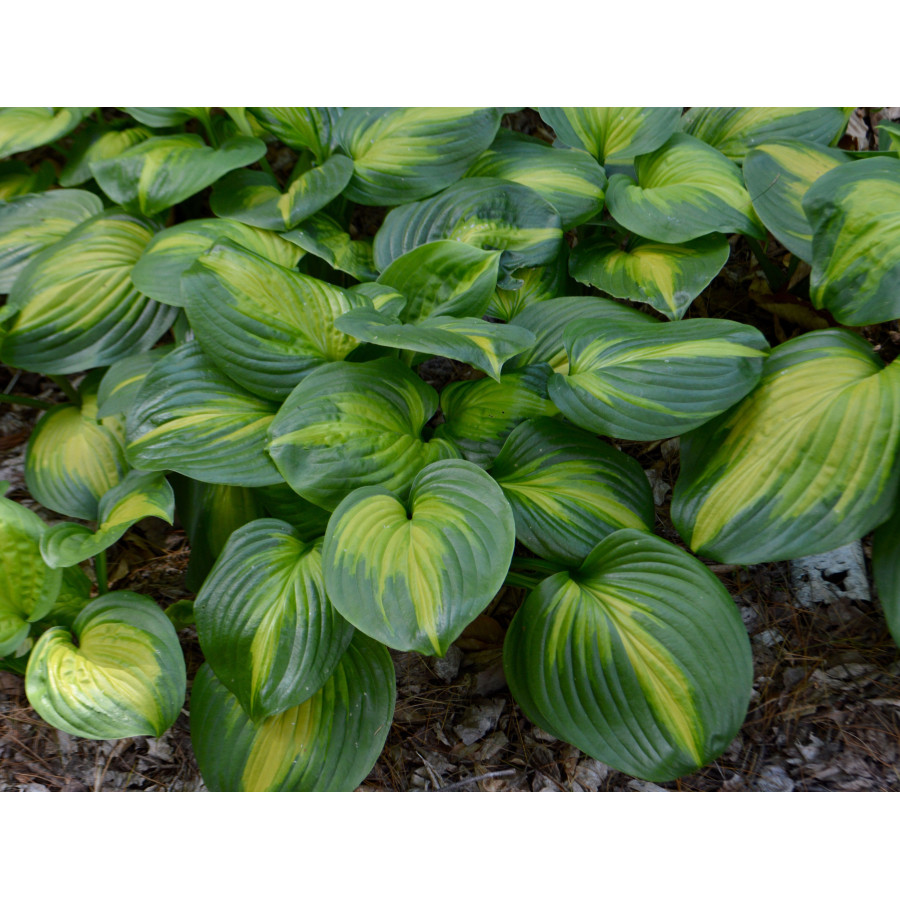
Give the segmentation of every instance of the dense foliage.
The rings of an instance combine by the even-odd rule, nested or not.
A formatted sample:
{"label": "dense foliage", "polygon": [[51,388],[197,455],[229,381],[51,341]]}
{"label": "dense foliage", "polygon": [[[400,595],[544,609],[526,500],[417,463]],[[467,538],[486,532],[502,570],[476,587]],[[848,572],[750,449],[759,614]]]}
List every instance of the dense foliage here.
{"label": "dense foliage", "polygon": [[[0,496],[0,666],[24,674],[28,699],[44,720],[72,734],[100,739],[163,734],[185,703],[186,673],[175,625],[195,624],[206,662],[192,680],[191,735],[204,780],[212,790],[350,790],[365,778],[383,747],[395,708],[391,649],[442,656],[506,583],[526,590],[506,638],[503,664],[514,699],[538,726],[625,773],[669,781],[721,755],[746,716],[754,675],[747,631],[727,590],[699,559],[657,535],[650,483],[620,442],[680,439],[680,470],[671,515],[684,544],[703,559],[746,565],[824,552],[875,531],[873,566],[890,628],[900,639],[900,362],[884,365],[858,327],[900,318],[900,160],[896,127],[884,126],[879,154],[836,150],[851,110],[822,108],[542,108],[540,137],[503,128],[498,108],[5,108],[0,115],[0,362],[55,378],[69,399],[44,411],[27,445],[26,481],[35,501],[70,520],[48,527],[31,509]],[[794,299],[834,323],[772,346],[751,324],[696,316],[691,305],[723,268],[738,241],[750,244],[778,289],[804,263],[811,268]],[[193,609],[163,608],[144,595],[107,589],[105,553],[131,526],[150,515],[172,523],[177,515],[190,538]],[[465,364],[472,376],[434,390],[418,367],[435,356]],[[761,245],[772,236],[785,248],[787,271],[774,270]],[[96,590],[81,567],[93,558]]]}

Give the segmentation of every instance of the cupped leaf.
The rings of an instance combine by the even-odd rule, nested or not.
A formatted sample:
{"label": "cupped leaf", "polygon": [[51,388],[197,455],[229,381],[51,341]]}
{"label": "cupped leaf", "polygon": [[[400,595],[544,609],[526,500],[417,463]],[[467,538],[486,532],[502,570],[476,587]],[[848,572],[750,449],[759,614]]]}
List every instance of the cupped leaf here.
{"label": "cupped leaf", "polygon": [[381,485],[388,491],[405,492],[418,471],[432,461],[459,456],[455,446],[444,440],[423,441],[422,429],[437,409],[437,393],[397,360],[386,358],[364,363],[331,362],[305,378],[288,397],[269,428],[268,452],[286,481],[300,496],[326,509],[333,509],[352,489],[366,485]]}
{"label": "cupped leaf", "polygon": [[342,315],[336,322],[338,328],[356,338],[373,344],[453,359],[464,362],[498,380],[503,362],[532,345],[536,339],[532,333],[513,325],[498,324],[471,317],[435,316],[417,324],[405,324],[397,317],[373,309],[359,308]]}
{"label": "cupped leaf", "polygon": [[374,257],[377,268],[383,272],[395,260],[417,247],[434,241],[455,240],[483,249],[502,251],[500,266],[504,274],[519,268],[551,263],[562,247],[562,230],[558,212],[533,190],[523,185],[489,178],[465,178],[431,199],[398,207],[389,213],[374,239]]}
{"label": "cupped leaf", "polygon": [[758,387],[735,408],[681,439],[681,473],[673,492],[672,517],[679,532],[696,553],[724,562],[745,564],[794,558],[829,551],[861,537],[889,516],[900,473],[895,463],[900,437],[900,364],[884,367],[865,340],[846,331],[824,330],[800,336],[777,347],[767,361]]}
{"label": "cupped leaf", "polygon": [[97,394],[98,416],[103,417],[123,414],[127,414],[134,402],[144,379],[154,365],[173,349],[173,345],[165,345],[143,353],[130,356],[114,364],[107,369],[100,381]]}
{"label": "cupped leaf", "polygon": [[393,648],[443,656],[462,630],[481,613],[502,585],[514,550],[515,530],[512,512],[496,481],[475,465],[465,460],[442,460],[426,466],[413,480],[407,504],[383,486],[362,487],[349,494],[333,513],[324,541],[323,562],[327,594],[342,616],[357,628]]}
{"label": "cupped leaf", "polygon": [[740,728],[748,707],[753,679],[753,664],[749,640],[738,610],[723,586],[701,563],[659,537],[627,528],[602,540],[577,571],[552,575],[530,593],[509,627],[504,648],[504,668],[512,694],[527,716],[540,727],[612,767],[648,781],[665,781],[690,773],[721,754]]}
{"label": "cupped leaf", "polygon": [[776,108],[692,107],[683,117],[682,124],[683,130],[717,149],[735,161],[742,162],[750,149],[762,143],[785,140],[802,140],[821,145],[834,144],[843,133],[850,111],[839,108],[817,108],[783,107]]}
{"label": "cupped leaf", "polygon": [[467,316],[480,317],[486,312],[489,300],[495,288],[499,270],[500,252],[484,250],[453,240],[445,240],[426,244],[415,248],[392,262],[377,279],[378,283],[392,287],[402,294],[406,300],[402,314],[403,322],[417,323],[434,316]]}
{"label": "cupped leaf", "polygon": [[849,157],[841,151],[806,141],[793,140],[762,143],[747,154],[743,167],[744,178],[756,212],[769,231],[793,254],[808,263],[812,263],[812,228],[803,210],[802,201],[812,184],[825,173],[848,161]]}
{"label": "cupped leaf", "polygon": [[175,722],[185,700],[186,684],[185,662],[174,628],[161,609],[147,597],[128,591],[116,591],[97,598],[80,613],[73,624],[74,640],[67,628],[53,627],[43,634],[31,652],[25,682],[27,698],[38,714],[49,724],[71,734],[92,739],[110,740],[140,735],[160,736]]}
{"label": "cupped leaf", "polygon": [[182,289],[189,323],[208,358],[232,379],[259,396],[274,400],[284,399],[302,378],[327,362],[341,360],[359,343],[335,325],[335,320],[354,306],[359,299],[325,282],[289,270],[233,243],[221,242],[200,257],[184,276]]}
{"label": "cupped leaf", "polygon": [[[0,294],[9,292],[19,273],[37,253],[60,240],[76,226],[102,211],[102,203],[97,196],[86,191],[59,190],[38,194],[27,194],[0,205]],[[4,318],[4,312],[0,309],[0,319]]]}
{"label": "cupped leaf", "polygon": [[497,288],[492,296],[486,314],[509,322],[528,306],[538,302],[563,296],[567,293],[568,257],[564,247],[555,260],[547,265],[515,270],[510,277],[521,286],[513,288]]}
{"label": "cupped leaf", "polygon": [[498,380],[488,379],[455,382],[448,385],[441,394],[440,403],[445,421],[436,429],[436,435],[451,441],[462,450],[465,458],[483,467],[488,467],[499,453],[507,437],[514,428],[527,419],[538,416],[553,416],[558,412],[548,397],[547,384],[552,371],[547,363],[537,363],[512,372],[502,374]]}
{"label": "cupped leaf", "polygon": [[609,324],[599,336],[595,323],[572,323],[564,334],[569,363],[568,374],[554,373],[549,382],[550,397],[563,414],[586,430],[628,440],[656,440],[683,434],[722,413],[750,392],[759,380],[768,347],[763,335],[750,326],[723,320],[691,319],[685,321],[642,325]]}
{"label": "cupped leaf", "polygon": [[45,562],[53,568],[70,567],[102,552],[119,540],[132,525],[147,517],[157,517],[171,524],[174,516],[174,496],[171,487],[162,474],[131,471],[121,482],[107,492],[100,500],[97,519],[99,528],[95,531],[75,523],[60,523],[51,527],[41,538],[40,549]]}
{"label": "cupped leaf", "polygon": [[360,281],[372,281],[379,275],[374,265],[372,240],[367,239],[353,239],[340,223],[325,213],[320,212],[308,218],[298,227],[283,234],[283,238],[295,244],[307,252],[327,262],[332,268],[350,275]]}
{"label": "cupped leaf", "polygon": [[285,144],[295,150],[310,149],[319,163],[329,156],[336,145],[335,129],[337,121],[342,114],[342,109],[338,107],[290,107],[268,108],[251,107],[251,112],[265,128]]}
{"label": "cupped leaf", "polygon": [[389,731],[396,698],[395,673],[388,649],[362,634],[356,633],[329,680],[315,695],[302,704],[256,724],[243,711],[236,697],[220,683],[208,665],[202,666],[195,679],[191,699],[191,741],[206,785],[210,791],[352,791],[368,775],[380,754]]}
{"label": "cupped leaf", "polygon": [[900,502],[897,502],[892,516],[875,530],[872,541],[872,575],[890,632],[895,642],[900,646]]}
{"label": "cupped leaf", "polygon": [[198,135],[178,134],[170,136],[149,138],[114,157],[93,162],[90,167],[95,179],[106,194],[129,211],[150,216],[163,211],[207,187],[230,171],[254,163],[266,153],[265,143],[255,138],[235,137],[227,140],[217,149],[209,148]]}
{"label": "cupped leaf", "polygon": [[666,243],[681,243],[715,232],[737,232],[763,239],[765,232],[754,211],[738,167],[720,152],[697,138],[679,132],[673,135],[661,148],[635,159],[636,181],[623,173],[610,177],[606,198],[608,209],[615,220],[630,231],[654,241]]}
{"label": "cupped leaf", "polygon": [[241,170],[230,173],[216,184],[210,199],[211,208],[217,216],[234,219],[251,226],[278,231],[290,230],[320,210],[340,194],[346,186],[353,172],[353,162],[344,156],[334,154],[320,166],[310,169],[296,177],[283,193],[275,177],[264,172]]}
{"label": "cupped leaf", "polygon": [[49,567],[40,555],[40,541],[47,527],[36,513],[2,495],[9,489],[9,482],[0,482],[0,658],[15,652],[28,636],[31,622],[40,619],[50,611],[61,589],[62,573]]}
{"label": "cupped leaf", "polygon": [[501,179],[525,185],[539,194],[559,212],[563,228],[568,229],[601,213],[607,180],[604,171],[592,156],[583,151],[554,148],[543,141],[519,133],[501,129],[490,148],[480,155],[465,174],[469,177],[484,177]]}
{"label": "cupped leaf", "polygon": [[548,418],[536,418],[520,424],[510,435],[490,470],[510,504],[515,518],[517,539],[541,558],[575,566],[579,566],[599,541],[618,529],[629,528],[651,532],[655,521],[655,510],[650,484],[636,460],[577,427]]}
{"label": "cupped leaf", "polygon": [[129,469],[123,448],[122,420],[116,416],[98,419],[97,388],[100,372],[91,373],[80,388],[81,405],[69,403],[55,406],[42,415],[30,437],[25,457],[25,478],[30,493],[42,506],[64,515],[96,521],[101,498],[121,481]]}
{"label": "cupped leaf", "polygon": [[281,266],[294,269],[303,252],[294,245],[276,234],[225,219],[195,219],[166,229],[155,236],[147,246],[132,272],[133,282],[142,292],[160,302],[179,307],[186,305],[181,288],[182,277],[200,256],[222,241],[231,241]]}
{"label": "cupped leaf", "polygon": [[0,159],[56,141],[73,130],[91,110],[91,108],[12,107],[0,108]]}
{"label": "cupped leaf", "polygon": [[828,309],[840,323],[851,325],[875,324],[900,318],[900,159],[882,157],[856,161],[833,169],[820,177],[803,197],[803,209],[813,228],[813,254],[810,284],[810,298],[816,307]]}
{"label": "cupped leaf", "polygon": [[648,304],[671,319],[681,319],[693,300],[702,292],[728,261],[730,248],[726,235],[712,234],[681,244],[665,244],[634,236],[625,246],[606,236],[579,243],[570,256],[570,272],[577,281],[594,286],[614,297]]}
{"label": "cupped leaf", "polygon": [[425,198],[451,185],[464,175],[469,166],[491,143],[499,127],[501,115],[497,108],[437,108],[356,108],[346,111],[337,124],[338,139],[343,150],[353,159],[355,172],[344,194],[351,200],[368,205],[396,205]]}
{"label": "cupped leaf", "polygon": [[90,129],[75,139],[75,143],[59,178],[59,183],[65,188],[79,185],[90,180],[93,176],[90,166],[94,163],[117,156],[126,150],[151,137],[152,133],[147,127],[135,127],[118,130],[107,130],[103,128]]}
{"label": "cupped leaf", "polygon": [[541,116],[554,130],[561,140],[572,147],[582,148],[602,162],[622,162],[657,149],[678,129],[681,107],[606,108],[586,107],[563,108],[541,107],[539,111]]}
{"label": "cupped leaf", "polygon": [[282,480],[264,449],[266,431],[277,410],[277,405],[254,395],[224,375],[210,362],[196,342],[190,342],[175,349],[156,364],[144,380],[127,419],[127,456],[133,467],[147,471],[175,471],[200,481],[249,487],[277,483]]}
{"label": "cupped leaf", "polygon": [[247,715],[255,721],[280,713],[310,699],[332,675],[353,635],[353,629],[335,610],[326,595],[322,571],[321,540],[306,544],[289,524],[276,519],[260,519],[235,530],[201,589],[194,605],[198,635],[206,659],[219,680],[237,697]]}
{"label": "cupped leaf", "polygon": [[131,280],[132,269],[156,230],[152,222],[112,209],[85,221],[35,257],[21,273],[12,287],[7,308],[16,313],[0,348],[0,354],[8,365],[51,374],[68,374],[114,363],[131,355],[149,350],[172,324],[176,311],[158,304],[137,290]]}

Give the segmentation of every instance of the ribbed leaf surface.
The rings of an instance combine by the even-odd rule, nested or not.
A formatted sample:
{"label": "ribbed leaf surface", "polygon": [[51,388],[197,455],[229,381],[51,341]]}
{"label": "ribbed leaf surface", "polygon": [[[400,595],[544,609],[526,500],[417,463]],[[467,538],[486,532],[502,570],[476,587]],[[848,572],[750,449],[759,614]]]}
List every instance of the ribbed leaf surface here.
{"label": "ribbed leaf surface", "polygon": [[520,284],[514,288],[496,288],[486,313],[508,322],[528,306],[543,300],[554,299],[567,293],[568,256],[565,246],[554,261],[544,266],[519,269],[513,272],[511,278]]}
{"label": "ribbed leaf surface", "polygon": [[125,414],[130,410],[144,379],[155,364],[175,347],[172,345],[165,345],[143,353],[130,356],[114,364],[107,369],[100,382],[97,395],[98,414],[102,417]]}
{"label": "ribbed leaf surface", "polygon": [[263,126],[285,144],[295,150],[309,149],[320,163],[329,156],[336,145],[335,127],[337,121],[342,114],[342,109],[338,107],[253,107],[249,109]]}

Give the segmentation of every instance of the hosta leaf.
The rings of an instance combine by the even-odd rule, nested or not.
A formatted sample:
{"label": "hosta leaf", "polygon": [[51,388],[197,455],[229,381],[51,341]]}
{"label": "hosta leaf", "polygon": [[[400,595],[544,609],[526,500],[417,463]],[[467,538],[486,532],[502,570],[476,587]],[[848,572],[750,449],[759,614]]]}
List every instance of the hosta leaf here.
{"label": "hosta leaf", "polygon": [[756,212],[769,231],[793,254],[808,263],[812,263],[812,228],[802,208],[802,200],[811,186],[820,176],[850,159],[841,151],[804,141],[778,141],[759,145],[747,154],[743,167],[744,178]]}
{"label": "hosta leaf", "polygon": [[352,638],[353,628],[339,616],[325,594],[322,570],[321,540],[306,544],[289,524],[276,519],[260,519],[235,530],[200,591],[195,606],[198,636],[206,659],[220,681],[237,697],[247,715],[257,721],[308,701],[330,677]]}
{"label": "hosta leaf", "polygon": [[71,630],[75,620],[81,612],[91,601],[91,591],[93,586],[90,580],[78,565],[59,570],[52,571],[62,571],[62,581],[59,593],[51,608],[44,617],[45,621],[53,625],[60,625]]}
{"label": "hosta leaf", "polygon": [[553,371],[547,363],[538,363],[501,375],[499,380],[486,379],[454,382],[448,385],[441,394],[440,402],[445,421],[437,428],[436,435],[450,440],[460,448],[467,459],[483,467],[489,466],[499,453],[507,437],[514,428],[527,419],[538,416],[553,416],[558,412],[547,394],[547,382]]}
{"label": "hosta leaf", "polygon": [[832,144],[842,135],[848,118],[848,111],[838,108],[817,108],[783,107],[777,108],[693,107],[683,117],[683,130],[717,149],[733,160],[741,162],[751,148],[759,144],[775,141],[798,139],[818,144]]}
{"label": "hosta leaf", "polygon": [[900,645],[900,503],[896,503],[893,515],[874,531],[872,543],[872,574],[881,604],[890,632],[896,644]]}
{"label": "hosta leaf", "polygon": [[461,460],[443,460],[428,465],[414,478],[406,504],[384,486],[361,487],[348,495],[333,513],[324,541],[323,562],[327,594],[340,613],[355,627],[393,648],[443,656],[462,630],[481,613],[502,585],[514,550],[515,526],[509,505],[495,481],[475,464]]}
{"label": "hosta leaf", "polygon": [[137,144],[151,137],[152,133],[147,127],[133,127],[120,130],[91,129],[76,138],[75,143],[59,178],[59,183],[64,187],[70,187],[82,184],[90,180],[93,176],[90,166],[94,163],[117,156]]}
{"label": "hosta leaf", "polygon": [[144,379],[155,364],[174,348],[173,345],[165,345],[146,352],[128,357],[114,364],[107,369],[100,382],[97,394],[98,416],[105,417],[122,414],[127,414],[134,402]]}
{"label": "hosta leaf", "polygon": [[353,162],[344,156],[335,154],[320,165],[297,176],[283,193],[275,178],[267,173],[248,170],[241,170],[230,173],[217,183],[210,198],[211,208],[217,216],[235,219],[249,225],[276,231],[285,231],[293,228],[320,210],[341,193],[346,186],[353,172]]}
{"label": "hosta leaf", "polygon": [[417,323],[433,316],[483,316],[498,278],[500,252],[480,249],[458,241],[448,240],[425,244],[410,251],[392,262],[378,278],[378,283],[392,287],[406,298],[401,318],[407,323]]}
{"label": "hosta leaf", "polygon": [[190,342],[175,349],[156,364],[144,380],[127,421],[127,455],[133,467],[147,471],[172,470],[201,481],[249,487],[280,482],[281,478],[264,450],[265,433],[277,410],[277,405],[254,395],[221,373],[205,356],[196,342]]}
{"label": "hosta leaf", "polygon": [[877,127],[879,142],[879,149],[882,151],[888,151],[896,153],[900,153],[900,123],[892,122],[883,122]]}
{"label": "hosta leaf", "polygon": [[803,209],[813,228],[813,251],[810,298],[816,307],[828,309],[840,323],[851,325],[863,325],[884,322],[900,317],[900,159],[883,157],[852,162],[834,169],[820,177],[803,197]]}
{"label": "hosta leaf", "polygon": [[166,229],[155,236],[147,246],[132,273],[133,282],[141,291],[158,301],[182,308],[185,304],[181,289],[182,277],[200,256],[222,241],[231,241],[281,266],[293,269],[303,254],[301,250],[278,235],[236,222],[222,219],[195,219]]}
{"label": "hosta leaf", "polygon": [[96,531],[74,523],[60,523],[51,527],[41,538],[41,553],[46,563],[55,568],[72,566],[102,552],[119,540],[132,525],[147,517],[158,517],[171,524],[174,516],[174,494],[164,475],[131,471],[124,479],[101,498],[98,511],[98,527]]}
{"label": "hosta leaf", "polygon": [[846,331],[824,330],[800,336],[777,347],[765,364],[759,386],[734,409],[682,439],[682,469],[673,493],[672,516],[679,532],[695,552],[720,561],[745,564],[794,558],[825,552],[862,537],[889,515],[900,472],[895,464],[900,434],[900,365],[883,366],[865,340]]}
{"label": "hosta leaf", "polygon": [[283,483],[257,488],[255,492],[269,516],[283,520],[292,526],[301,541],[308,542],[324,536],[330,516],[330,512],[302,498],[287,484]]}
{"label": "hosta leaf", "polygon": [[336,322],[337,327],[360,340],[378,345],[445,357],[465,362],[499,381],[500,369],[505,361],[533,344],[535,339],[533,334],[516,326],[492,323],[477,318],[446,316],[431,317],[418,324],[405,324],[398,318],[373,309],[359,308],[343,315]]}
{"label": "hosta leaf", "polygon": [[603,170],[590,155],[580,150],[557,149],[536,138],[501,129],[490,148],[477,158],[466,174],[470,177],[498,178],[526,185],[539,194],[559,212],[563,228],[567,229],[590,219],[602,210],[607,179]]}
{"label": "hosta leaf", "polygon": [[245,714],[236,698],[218,681],[207,664],[201,667],[194,682],[191,700],[191,736],[196,757],[207,788],[212,791],[352,791],[371,770],[383,748],[393,716],[396,694],[394,667],[387,648],[357,632],[325,686],[306,702],[255,725]]}
{"label": "hosta leaf", "polygon": [[748,636],[737,608],[720,582],[697,560],[658,537],[627,528],[604,538],[576,572],[562,572],[543,581],[527,598],[510,625],[504,648],[504,668],[512,694],[527,716],[540,727],[608,765],[628,774],[654,781],[671,780],[695,770],[722,753],[741,726],[748,707],[753,679],[753,664]]}
{"label": "hosta leaf", "polygon": [[726,235],[712,234],[681,244],[665,244],[634,236],[624,248],[617,241],[604,237],[580,243],[572,252],[570,259],[570,272],[577,281],[594,286],[614,297],[647,303],[671,319],[681,319],[692,302],[722,269],[728,259],[730,248]]}
{"label": "hosta leaf", "polygon": [[554,374],[549,381],[549,396],[564,415],[587,430],[629,440],[656,440],[683,434],[727,410],[748,393],[758,382],[768,348],[765,338],[753,327],[724,320],[690,319],[685,321],[642,325],[609,324],[599,336],[595,323],[575,323],[566,330],[566,351],[570,359],[568,374]]}
{"label": "hosta leaf", "polygon": [[155,231],[152,223],[114,209],[103,212],[75,227],[66,236],[36,256],[20,274],[11,290],[8,307],[17,312],[2,343],[0,354],[8,365],[51,374],[66,374],[106,365],[151,348],[172,324],[176,311],[160,305],[138,291],[131,281],[131,271]]}
{"label": "hosta leaf", "polygon": [[336,123],[343,111],[338,107],[300,107],[262,108],[254,107],[250,110],[263,126],[285,144],[295,150],[310,149],[320,163],[328,156],[336,144],[335,131]]}
{"label": "hosta leaf", "polygon": [[47,189],[56,179],[56,171],[51,160],[44,160],[35,171],[20,161],[0,161],[0,201],[7,201],[27,193],[38,193]]}
{"label": "hosta leaf", "polygon": [[394,261],[418,246],[440,240],[456,240],[482,249],[502,251],[500,265],[503,272],[550,263],[562,248],[562,233],[559,213],[538,194],[526,186],[489,178],[465,178],[431,199],[398,207],[389,213],[374,239],[374,257],[377,268],[382,272]]}
{"label": "hosta leaf", "polygon": [[274,400],[285,398],[301,379],[325,363],[342,359],[357,346],[357,342],[335,326],[335,320],[350,309],[357,298],[329,284],[277,265],[237,245],[222,242],[200,257],[184,277],[183,286],[188,319],[197,338],[209,359],[238,383],[259,396]]}
{"label": "hosta leaf", "polygon": [[9,107],[0,109],[0,159],[56,141],[73,130],[91,110],[91,108]]}
{"label": "hosta leaf", "polygon": [[606,197],[607,206],[614,219],[627,229],[648,239],[665,243],[681,243],[715,232],[737,232],[763,239],[765,232],[754,211],[737,166],[721,153],[699,139],[677,132],[662,147],[635,160],[636,181],[624,174],[613,175],[610,179]]}
{"label": "hosta leaf", "polygon": [[570,323],[592,321],[599,335],[615,323],[649,323],[655,321],[645,314],[610,299],[572,296],[561,297],[531,304],[509,322],[536,334],[536,344],[506,364],[508,371],[533,363],[546,362],[557,372],[568,372],[568,364],[563,335]]}
{"label": "hosta leaf", "polygon": [[547,418],[535,418],[520,425],[511,433],[490,471],[509,501],[515,518],[517,539],[541,558],[579,566],[598,542],[623,527],[651,532],[655,521],[655,510],[650,485],[639,464],[621,451],[574,426]]}
{"label": "hosta leaf", "polygon": [[0,657],[13,653],[29,635],[30,622],[40,619],[52,608],[61,588],[62,573],[47,566],[40,554],[40,540],[47,527],[35,513],[2,495],[9,489],[9,482],[0,482]]}
{"label": "hosta leaf", "polygon": [[327,509],[333,509],[350,490],[366,485],[383,485],[386,490],[405,491],[418,471],[432,461],[458,456],[458,451],[447,441],[422,439],[422,429],[437,409],[437,393],[398,361],[386,358],[364,363],[331,362],[305,378],[286,400],[271,425],[267,450],[287,483],[302,497]]}
{"label": "hosta leaf", "polygon": [[108,196],[128,210],[149,216],[167,209],[210,185],[231,170],[251,164],[266,154],[265,144],[256,138],[236,137],[227,140],[217,149],[209,148],[198,135],[179,134],[171,136],[150,138],[124,151],[116,157],[94,161],[90,168],[99,185]]}
{"label": "hosta leaf", "polygon": [[162,128],[175,127],[181,125],[192,118],[202,118],[208,115],[211,108],[207,107],[197,108],[153,107],[121,107],[121,109],[139,122],[151,128]]}
{"label": "hosta leaf", "polygon": [[[59,190],[40,194],[27,194],[0,205],[0,294],[9,292],[17,276],[32,258],[41,250],[57,242],[76,226],[102,211],[102,203],[97,196],[86,191],[68,190]],[[4,310],[0,310],[0,319],[5,318]]]}
{"label": "hosta leaf", "polygon": [[129,468],[123,448],[122,422],[117,416],[98,419],[97,388],[100,372],[94,372],[83,382],[80,389],[81,405],[68,403],[55,406],[42,415],[30,437],[25,458],[25,479],[30,493],[43,506],[61,514],[93,521],[97,520],[100,499],[124,477]]}
{"label": "hosta leaf", "polygon": [[513,272],[511,278],[522,286],[515,288],[497,288],[492,296],[486,314],[508,321],[523,311],[527,306],[545,300],[557,298],[567,293],[568,258],[564,248],[553,262],[543,266],[520,269]]}
{"label": "hosta leaf", "polygon": [[374,265],[372,241],[367,239],[353,239],[335,219],[324,213],[317,213],[304,221],[301,226],[283,234],[284,238],[300,247],[305,251],[325,261],[333,268],[346,273],[360,281],[372,281],[379,275]]}
{"label": "hosta leaf", "polygon": [[128,591],[116,591],[97,598],[80,613],[73,625],[74,640],[67,628],[53,627],[43,634],[31,652],[25,682],[28,700],[44,721],[66,732],[91,739],[109,740],[140,735],[160,736],[174,723],[185,700],[186,678],[184,659],[175,630],[161,609],[148,598]]}
{"label": "hosta leaf", "polygon": [[539,111],[542,118],[551,126],[562,141],[573,147],[583,148],[602,162],[625,161],[657,149],[677,130],[681,113],[681,107],[606,108],[586,107],[565,108],[541,107]]}
{"label": "hosta leaf", "polygon": [[347,109],[337,124],[338,139],[343,150],[353,159],[355,173],[344,193],[351,201],[371,205],[396,205],[425,198],[451,185],[464,175],[469,166],[491,143],[499,126],[501,115],[496,108],[373,108]]}

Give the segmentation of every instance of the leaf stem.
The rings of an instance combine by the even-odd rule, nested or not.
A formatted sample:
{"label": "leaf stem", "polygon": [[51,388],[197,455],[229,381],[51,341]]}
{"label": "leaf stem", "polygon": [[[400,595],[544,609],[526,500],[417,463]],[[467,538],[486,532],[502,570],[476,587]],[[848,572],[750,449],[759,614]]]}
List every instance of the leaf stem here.
{"label": "leaf stem", "polygon": [[219,142],[214,130],[211,117],[208,111],[198,112],[197,118],[198,117],[202,124],[209,140],[214,149],[218,149],[219,145]]}
{"label": "leaf stem", "polygon": [[0,402],[8,403],[32,407],[40,409],[49,409],[54,404],[34,398],[12,394],[0,393]]}
{"label": "leaf stem", "polygon": [[772,263],[759,241],[747,234],[746,239],[764,274],[769,285],[774,292],[780,290],[783,286],[786,280],[785,273]]}
{"label": "leaf stem", "polygon": [[81,398],[79,393],[64,375],[51,375],[50,378],[63,392],[71,402],[81,405]]}
{"label": "leaf stem", "polygon": [[505,584],[513,587],[521,587],[530,590],[535,589],[542,579],[518,573],[509,572],[504,581]]}
{"label": "leaf stem", "polygon": [[106,551],[104,550],[94,556],[94,565],[98,591],[101,596],[109,592]]}

